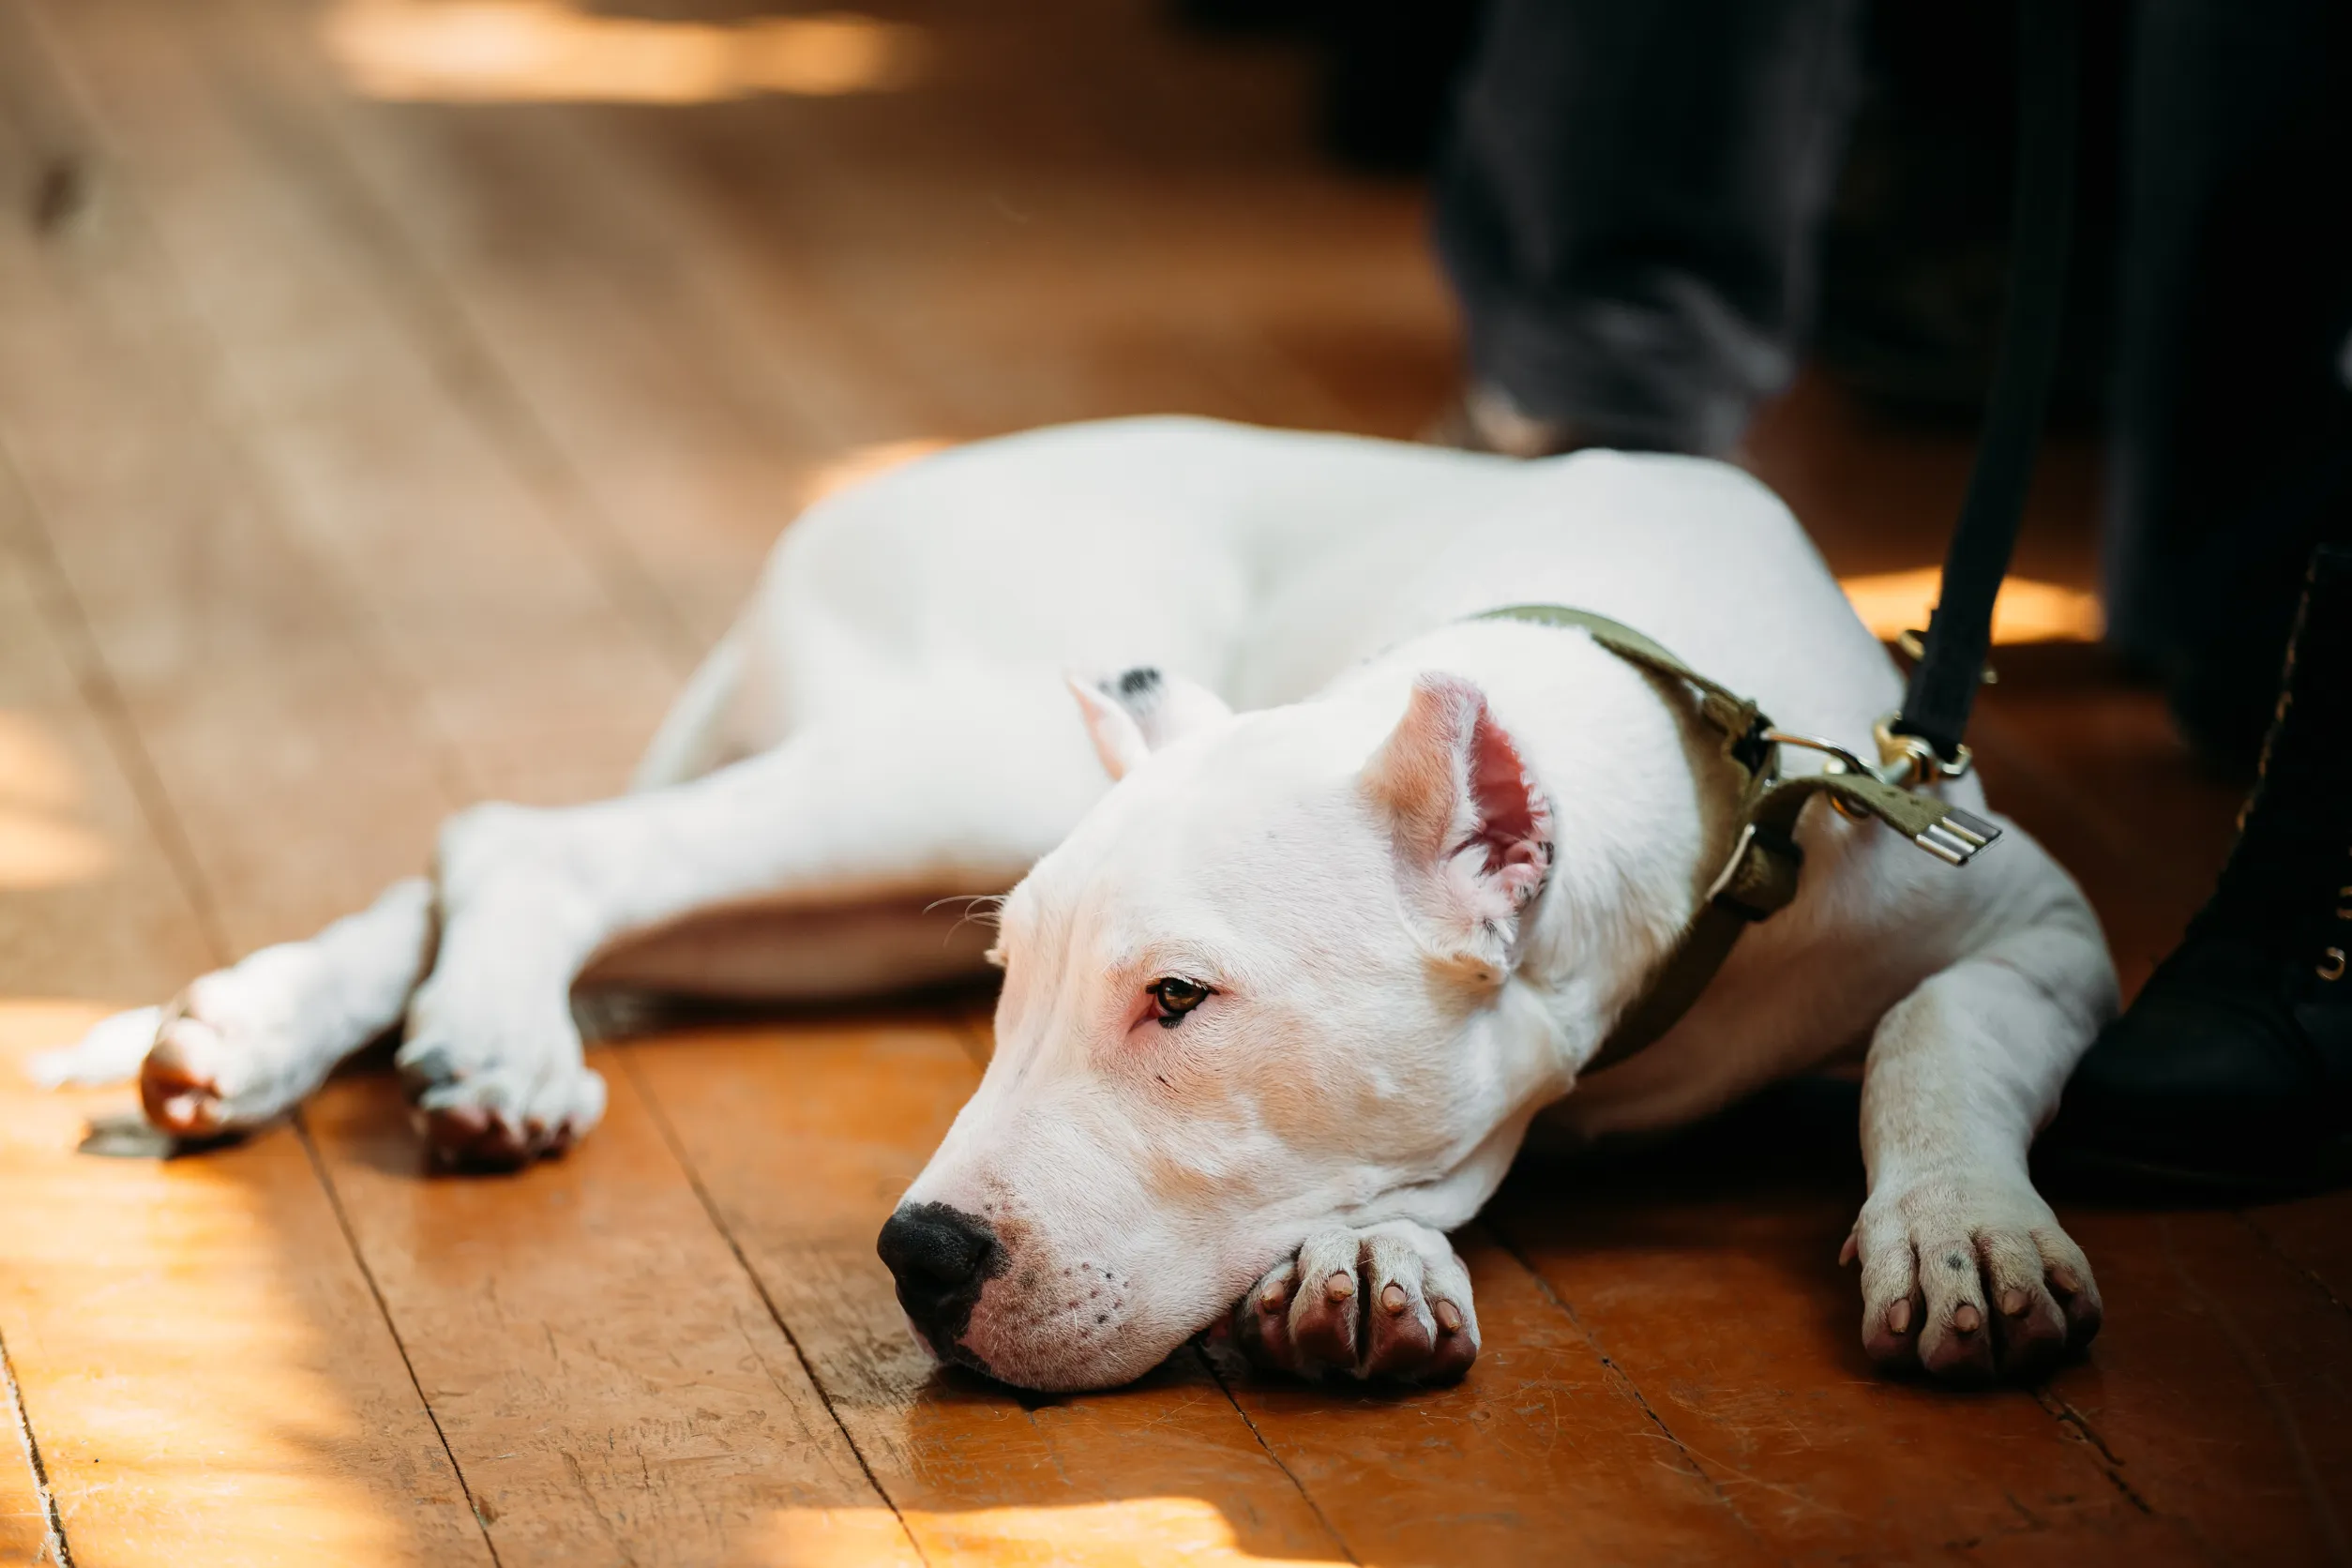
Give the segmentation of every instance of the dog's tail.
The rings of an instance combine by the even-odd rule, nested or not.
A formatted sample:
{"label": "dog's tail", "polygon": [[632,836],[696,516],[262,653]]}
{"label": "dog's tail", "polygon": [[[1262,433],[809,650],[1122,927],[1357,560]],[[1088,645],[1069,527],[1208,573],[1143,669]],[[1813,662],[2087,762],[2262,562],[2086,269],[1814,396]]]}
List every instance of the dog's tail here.
{"label": "dog's tail", "polygon": [[745,659],[741,626],[731,628],[696,671],[663,720],[632,776],[630,790],[640,792],[672,786],[706,774],[736,757],[728,733],[729,719],[740,686]]}

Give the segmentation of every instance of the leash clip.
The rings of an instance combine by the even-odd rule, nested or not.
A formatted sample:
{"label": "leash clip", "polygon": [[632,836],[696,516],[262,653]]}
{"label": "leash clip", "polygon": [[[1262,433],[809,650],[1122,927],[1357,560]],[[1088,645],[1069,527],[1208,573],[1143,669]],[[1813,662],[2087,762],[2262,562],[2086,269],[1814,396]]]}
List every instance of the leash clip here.
{"label": "leash clip", "polygon": [[1947,761],[1924,737],[1897,732],[1892,727],[1899,715],[1891,713],[1874,721],[1873,733],[1880,760],[1880,768],[1868,770],[1882,780],[1908,790],[1962,777],[1972,771],[1973,752],[1965,743],[1957,746],[1955,757]]}
{"label": "leash clip", "polygon": [[[1760,738],[1769,744],[1793,746],[1825,754],[1824,773],[1860,776],[1907,792],[1927,785],[1963,776],[1972,768],[1972,753],[1964,746],[1956,758],[1947,763],[1924,739],[1894,733],[1890,714],[1873,725],[1882,762],[1872,768],[1850,751],[1822,738],[1771,730],[1762,731]],[[1998,825],[1940,801],[1943,817],[1909,836],[1914,844],[1952,867],[1963,867],[2002,834]],[[1831,807],[1851,821],[1873,821],[1876,813],[1838,793],[1831,792]]]}
{"label": "leash clip", "polygon": [[[1760,731],[1759,738],[1768,745],[1786,745],[1824,753],[1830,759],[1823,766],[1823,772],[1832,774],[1851,774],[1880,778],[1882,782],[1898,783],[1897,779],[1885,777],[1880,769],[1869,766],[1852,752],[1824,738],[1766,729]],[[1859,822],[1871,820],[1871,813],[1839,795],[1832,794],[1831,807],[1847,820]]]}

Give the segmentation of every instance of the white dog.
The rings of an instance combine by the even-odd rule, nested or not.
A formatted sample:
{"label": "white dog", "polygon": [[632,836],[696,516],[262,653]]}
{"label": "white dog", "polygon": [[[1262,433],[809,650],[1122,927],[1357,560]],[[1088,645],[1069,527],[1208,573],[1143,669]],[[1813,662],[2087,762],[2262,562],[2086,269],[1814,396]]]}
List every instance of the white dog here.
{"label": "white dog", "polygon": [[[1408,445],[1157,419],[1057,429],[938,455],[822,503],[785,535],[746,615],[690,684],[624,798],[565,809],[478,807],[444,828],[434,877],[399,883],[362,914],[195,981],[176,1003],[112,1019],[49,1069],[59,1080],[139,1071],[150,1118],[183,1136],[249,1127],[294,1106],[344,1056],[406,1018],[399,1060],[433,1147],[452,1159],[519,1163],[588,1131],[605,1101],[566,1003],[576,979],[681,992],[807,998],[1004,969],[993,1063],[882,1239],[910,1315],[937,1351],[1016,1383],[1060,1390],[1125,1381],[1224,1316],[1271,1365],[1410,1378],[1456,1375],[1479,1344],[1469,1283],[1445,1237],[1490,1196],[1539,1112],[1580,1138],[1676,1126],[1868,1042],[1861,1132],[1870,1191],[1854,1228],[1870,1352],[1948,1375],[2028,1369],[2097,1330],[2093,1275],[2028,1178],[2026,1149],[2117,993],[2097,922],[2071,879],[2019,831],[1964,870],[1938,864],[1886,827],[1809,808],[1802,897],[1748,935],[1694,1010],[1645,1053],[1581,1074],[1707,897],[1733,830],[1706,778],[1720,745],[1662,683],[1574,630],[1470,616],[1528,600],[1580,607],[1636,627],[1792,729],[1858,742],[1898,698],[1897,675],[1784,506],[1738,470],[1701,460],[1595,453],[1528,464]],[[927,902],[1007,889],[992,947],[975,926],[943,944]],[[1947,797],[1981,809],[1971,778]]]}

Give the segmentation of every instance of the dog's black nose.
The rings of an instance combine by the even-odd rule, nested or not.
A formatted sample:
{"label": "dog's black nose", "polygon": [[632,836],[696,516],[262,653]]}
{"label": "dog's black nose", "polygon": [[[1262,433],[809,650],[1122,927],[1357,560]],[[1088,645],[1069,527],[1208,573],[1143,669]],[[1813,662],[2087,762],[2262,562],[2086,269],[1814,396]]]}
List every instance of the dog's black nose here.
{"label": "dog's black nose", "polygon": [[893,1274],[900,1305],[942,1356],[959,1356],[955,1347],[988,1278],[1002,1271],[1004,1259],[992,1231],[984,1220],[940,1202],[901,1206],[884,1225],[878,1240],[878,1254]]}

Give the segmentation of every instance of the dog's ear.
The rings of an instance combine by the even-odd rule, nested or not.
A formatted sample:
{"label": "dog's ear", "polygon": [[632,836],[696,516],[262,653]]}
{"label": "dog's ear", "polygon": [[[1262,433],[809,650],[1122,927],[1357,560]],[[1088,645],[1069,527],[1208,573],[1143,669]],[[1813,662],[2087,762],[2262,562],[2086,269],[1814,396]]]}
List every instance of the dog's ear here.
{"label": "dog's ear", "polygon": [[1416,680],[1404,716],[1364,770],[1361,785],[1390,828],[1407,900],[1433,951],[1462,962],[1482,979],[1499,982],[1515,959],[1520,923],[1547,881],[1554,855],[1551,806],[1511,737],[1494,717],[1482,689],[1462,677],[1432,672]]}
{"label": "dog's ear", "polygon": [[1138,667],[1091,684],[1075,676],[1068,678],[1100,760],[1114,782],[1137,766],[1149,752],[1231,716],[1231,710],[1209,689],[1182,677],[1169,677],[1154,667]]}

